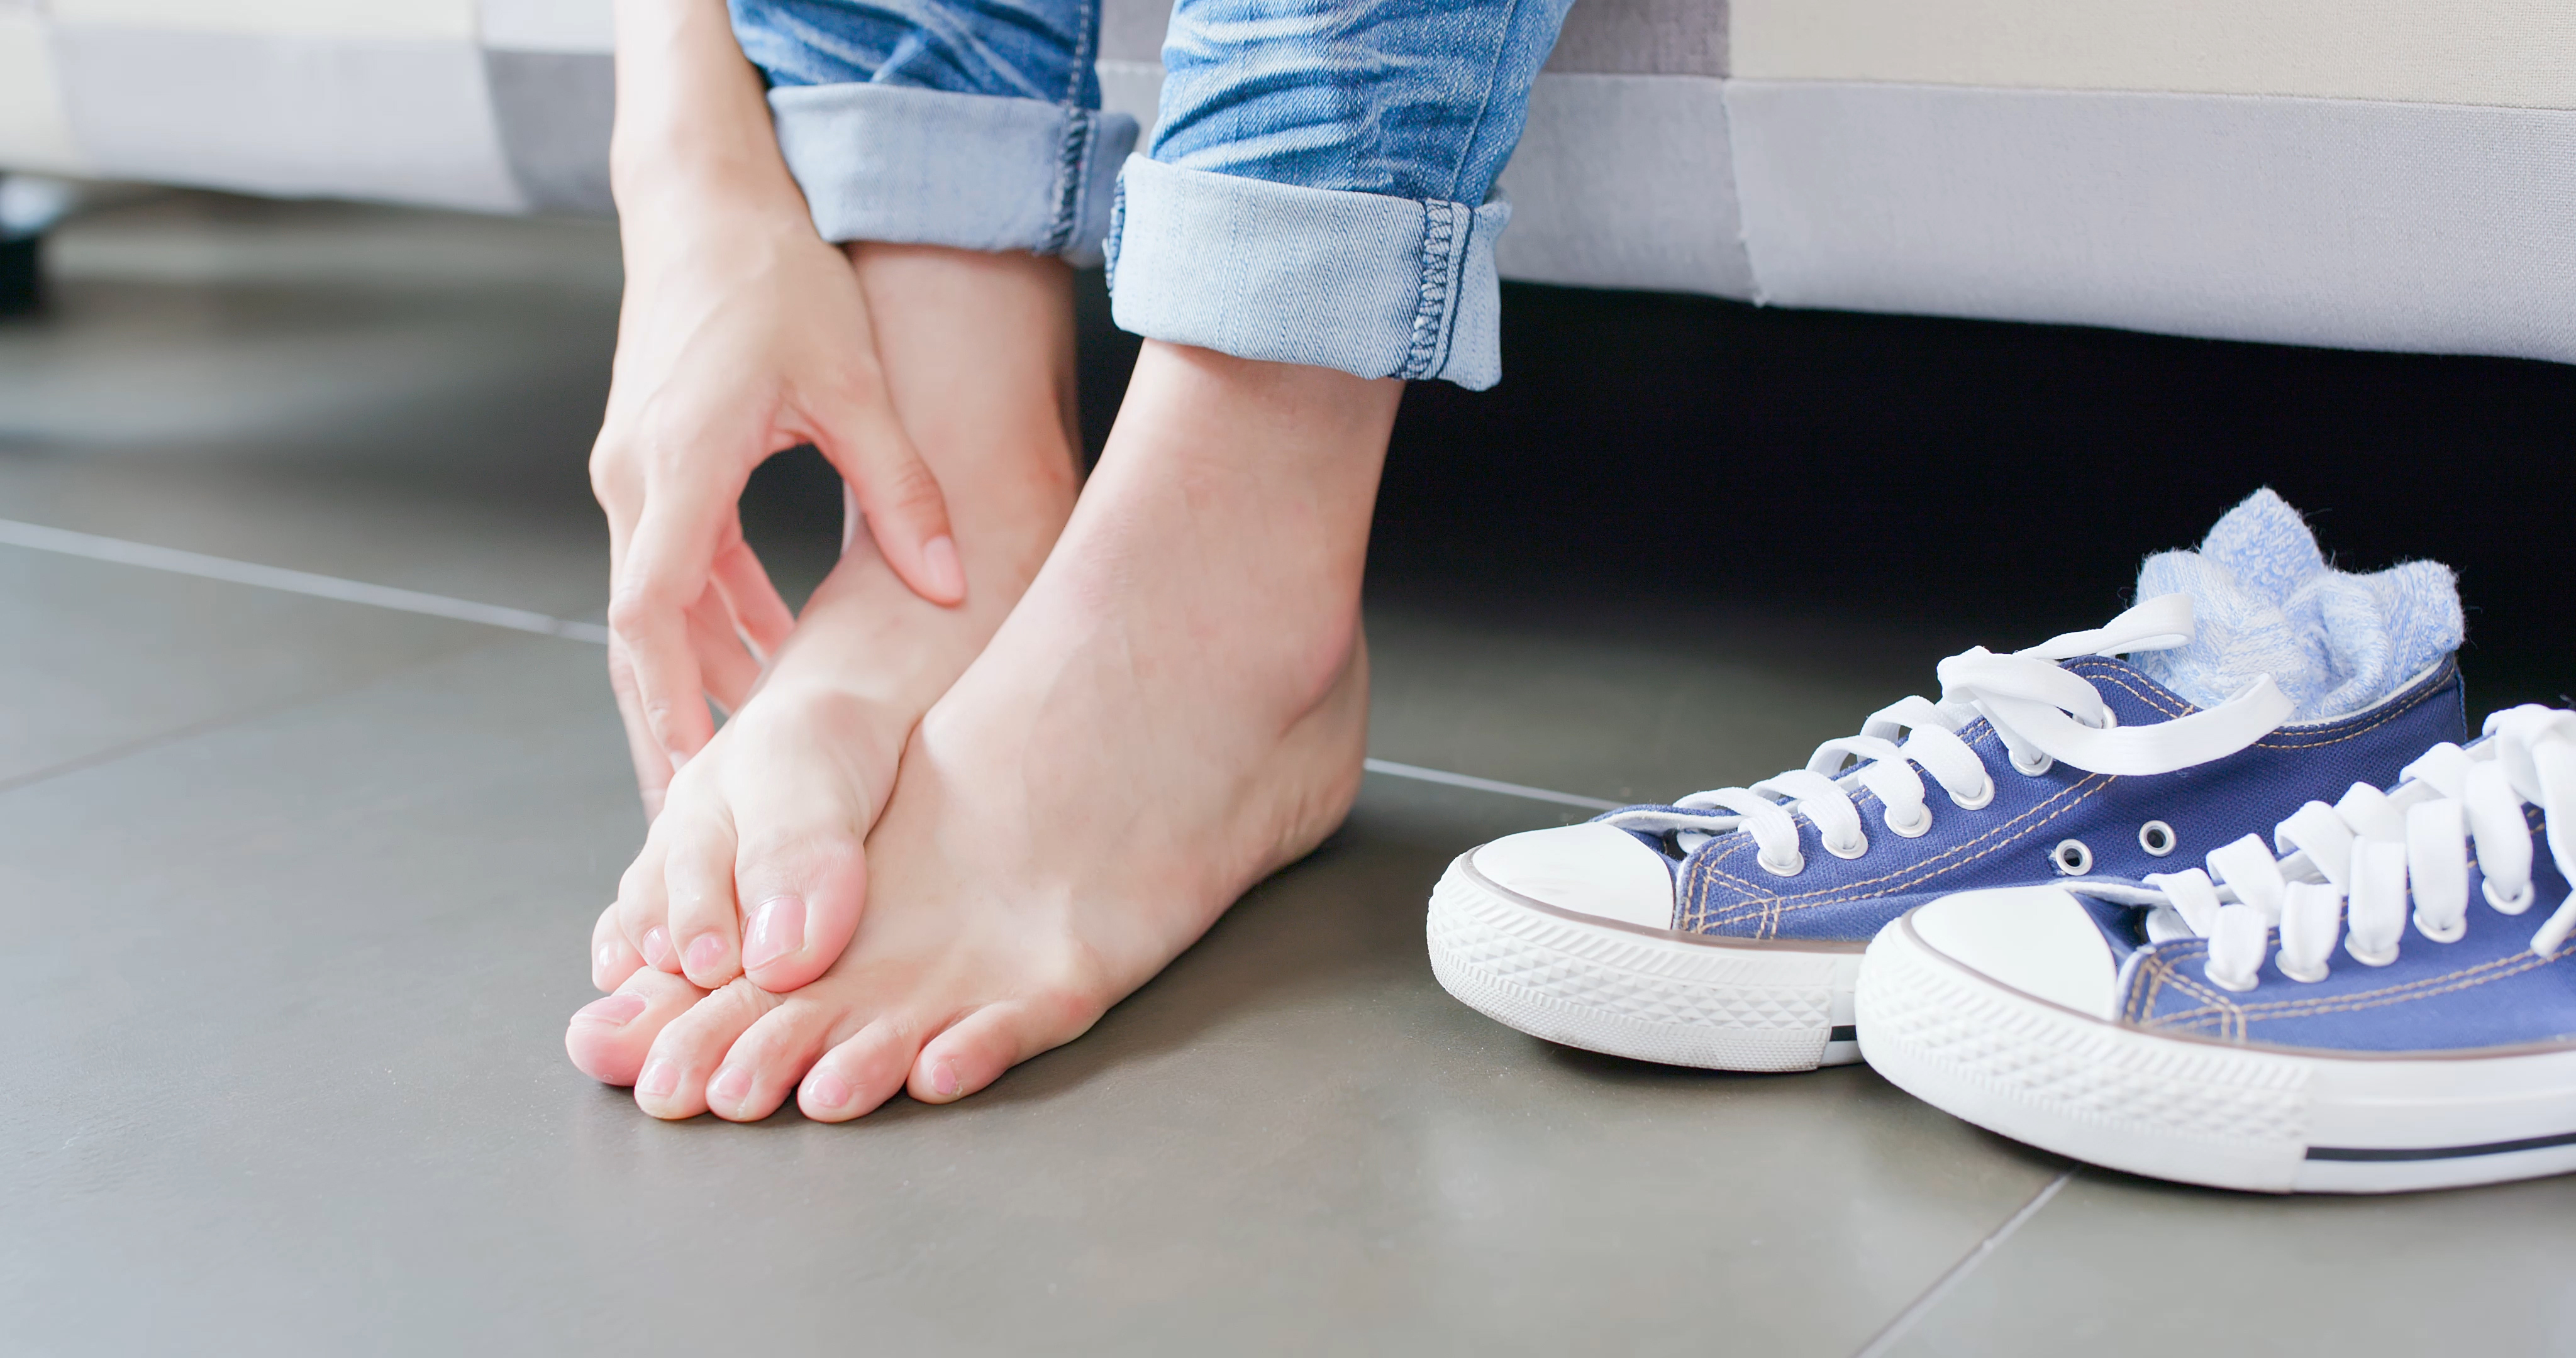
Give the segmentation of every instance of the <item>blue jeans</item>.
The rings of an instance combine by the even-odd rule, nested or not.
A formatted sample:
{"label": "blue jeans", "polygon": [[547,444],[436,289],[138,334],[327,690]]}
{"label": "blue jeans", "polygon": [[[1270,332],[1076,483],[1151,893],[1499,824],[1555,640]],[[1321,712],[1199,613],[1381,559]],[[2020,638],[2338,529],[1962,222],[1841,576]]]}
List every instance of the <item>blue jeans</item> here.
{"label": "blue jeans", "polygon": [[730,0],[735,30],[748,57],[767,73],[780,143],[826,237],[1061,254],[1080,262],[1106,253],[1117,323],[1140,335],[1248,358],[1320,365],[1368,377],[1440,378],[1481,390],[1500,378],[1495,242],[1510,212],[1491,190],[1522,130],[1529,90],[1572,0],[1181,0],[1169,25],[1157,132],[1149,155],[1133,156],[1134,120],[1101,112],[1095,71],[1099,0]]}

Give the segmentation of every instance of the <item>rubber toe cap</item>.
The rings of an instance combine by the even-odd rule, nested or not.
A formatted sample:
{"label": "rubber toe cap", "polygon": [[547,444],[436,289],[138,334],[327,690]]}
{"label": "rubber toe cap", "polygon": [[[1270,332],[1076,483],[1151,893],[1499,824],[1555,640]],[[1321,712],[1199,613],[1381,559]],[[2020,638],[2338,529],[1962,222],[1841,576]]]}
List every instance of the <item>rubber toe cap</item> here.
{"label": "rubber toe cap", "polygon": [[1477,873],[1503,889],[1554,907],[1604,919],[1659,928],[1670,928],[1674,905],[1673,875],[1664,856],[1632,835],[1609,824],[1589,823],[1510,835],[1478,848],[1471,859]]}
{"label": "rubber toe cap", "polygon": [[2056,887],[2023,887],[1972,891],[1944,897],[1922,907],[1907,917],[1917,938],[1933,950],[2000,983],[2034,997],[2098,1018],[2112,1019],[2117,1013],[2117,962],[2090,913],[2070,893]]}

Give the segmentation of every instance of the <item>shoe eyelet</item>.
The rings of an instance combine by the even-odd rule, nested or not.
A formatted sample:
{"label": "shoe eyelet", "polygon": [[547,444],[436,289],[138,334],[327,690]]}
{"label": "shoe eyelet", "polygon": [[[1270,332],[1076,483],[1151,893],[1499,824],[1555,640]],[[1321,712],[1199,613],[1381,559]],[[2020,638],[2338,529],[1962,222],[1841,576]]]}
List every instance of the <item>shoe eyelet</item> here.
{"label": "shoe eyelet", "polygon": [[1793,851],[1791,858],[1786,865],[1775,864],[1765,855],[1757,854],[1756,864],[1771,875],[1784,877],[1795,876],[1802,872],[1805,865],[1803,854]]}
{"label": "shoe eyelet", "polygon": [[2527,880],[2518,895],[2511,897],[2501,897],[2493,890],[2493,879],[2483,879],[2480,888],[2481,894],[2490,906],[2500,912],[2509,915],[2518,915],[2527,911],[2535,900],[2535,887],[2532,881]]}
{"label": "shoe eyelet", "polygon": [[2079,877],[2088,874],[2093,867],[2093,857],[2088,846],[2078,839],[2069,838],[2060,842],[2051,853],[2051,861],[2062,876]]}
{"label": "shoe eyelet", "polygon": [[2178,845],[2172,826],[2160,820],[2150,820],[2142,825],[2138,833],[2138,840],[2142,849],[2150,855],[2160,857],[2170,855]]}
{"label": "shoe eyelet", "polygon": [[1829,853],[1838,858],[1848,860],[1857,858],[1867,853],[1870,845],[1865,833],[1856,833],[1855,838],[1856,842],[1847,852],[1829,841],[1825,842],[1823,846]]}
{"label": "shoe eyelet", "polygon": [[1928,832],[1932,825],[1933,820],[1928,804],[1920,808],[1915,818],[1909,823],[1900,825],[1894,818],[1892,808],[1884,813],[1882,819],[1890,831],[1904,838],[1916,838]]}
{"label": "shoe eyelet", "polygon": [[1991,804],[1996,792],[1996,781],[1989,777],[1976,795],[1972,797],[1962,797],[1955,793],[1949,794],[1953,804],[1963,810],[1980,810]]}
{"label": "shoe eyelet", "polygon": [[2008,754],[2008,759],[2014,769],[2026,776],[2035,777],[2045,774],[2053,767],[2054,758],[2044,753],[2039,753],[2034,763],[2025,763],[2018,754]]}

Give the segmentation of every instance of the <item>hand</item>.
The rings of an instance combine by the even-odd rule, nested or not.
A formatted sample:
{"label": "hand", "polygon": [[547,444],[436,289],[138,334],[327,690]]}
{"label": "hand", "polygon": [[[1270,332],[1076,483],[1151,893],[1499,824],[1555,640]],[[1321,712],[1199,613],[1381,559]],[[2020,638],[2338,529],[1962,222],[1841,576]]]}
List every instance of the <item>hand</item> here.
{"label": "hand", "polygon": [[594,490],[610,521],[612,558],[610,670],[648,811],[655,814],[673,771],[702,748],[715,730],[706,700],[738,707],[795,621],[739,529],[738,501],[753,468],[776,452],[811,442],[839,469],[879,551],[908,586],[934,604],[962,603],[966,588],[940,488],[890,405],[861,286],[847,257],[815,234],[802,215],[719,204],[662,215],[628,229],[629,276],[607,413],[590,462]]}

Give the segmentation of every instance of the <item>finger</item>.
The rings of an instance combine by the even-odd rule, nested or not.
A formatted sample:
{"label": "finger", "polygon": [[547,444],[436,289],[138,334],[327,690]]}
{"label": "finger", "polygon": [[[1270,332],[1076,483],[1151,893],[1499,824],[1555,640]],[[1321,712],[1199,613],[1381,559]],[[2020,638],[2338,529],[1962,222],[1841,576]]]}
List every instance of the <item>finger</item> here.
{"label": "finger", "polygon": [[837,466],[855,498],[876,546],[895,571],[915,593],[934,603],[952,606],[965,601],[967,583],[939,482],[882,396],[875,402],[850,405],[815,430],[816,446]]}
{"label": "finger", "polygon": [[595,987],[604,992],[613,991],[645,963],[640,954],[625,938],[620,925],[618,905],[612,902],[601,914],[595,925],[592,943],[592,976]]}
{"label": "finger", "polygon": [[714,581],[721,590],[737,627],[749,639],[763,665],[774,657],[795,625],[795,618],[750,545],[739,537],[738,529],[731,542],[716,553],[711,568]]}
{"label": "finger", "polygon": [[705,1083],[736,1038],[764,1014],[778,1005],[779,999],[740,979],[706,996],[670,1022],[653,1042],[634,1084],[637,1105],[655,1117],[688,1118],[706,1110]]}
{"label": "finger", "polygon": [[914,1098],[926,1103],[947,1103],[984,1089],[1014,1064],[1080,1036],[1095,1021],[1101,1011],[1070,996],[1005,1000],[977,1009],[945,1029],[924,1046],[910,1071],[906,1086]]}
{"label": "finger", "polygon": [[612,636],[608,650],[608,662],[613,692],[627,739],[648,824],[659,815],[665,802],[673,768],[669,757],[654,736],[644,718],[625,647]]}
{"label": "finger", "polygon": [[805,1076],[798,1090],[799,1109],[810,1119],[833,1122],[846,1121],[872,1111],[902,1089],[918,1048],[919,1032],[889,1019],[878,1019],[828,1051]]}
{"label": "finger", "polygon": [[739,908],[735,894],[736,839],[732,821],[720,812],[700,811],[673,827],[663,869],[668,901],[670,939],[677,952],[681,972],[702,988],[713,989],[739,977]]}
{"label": "finger", "polygon": [[704,993],[681,979],[648,968],[636,971],[614,994],[584,1007],[569,1021],[565,1040],[567,1054],[578,1069],[605,1084],[633,1086],[653,1044],[665,1027],[696,1004]]}
{"label": "finger", "polygon": [[763,672],[760,660],[746,649],[721,592],[711,583],[688,614],[691,643],[700,662],[700,672],[707,694],[728,711],[739,710]]}
{"label": "finger", "polygon": [[698,752],[714,732],[686,615],[706,590],[718,524],[714,520],[722,487],[706,484],[675,484],[656,487],[636,530],[612,596],[608,619],[612,635],[625,643],[642,715],[654,740],[676,767]]}

